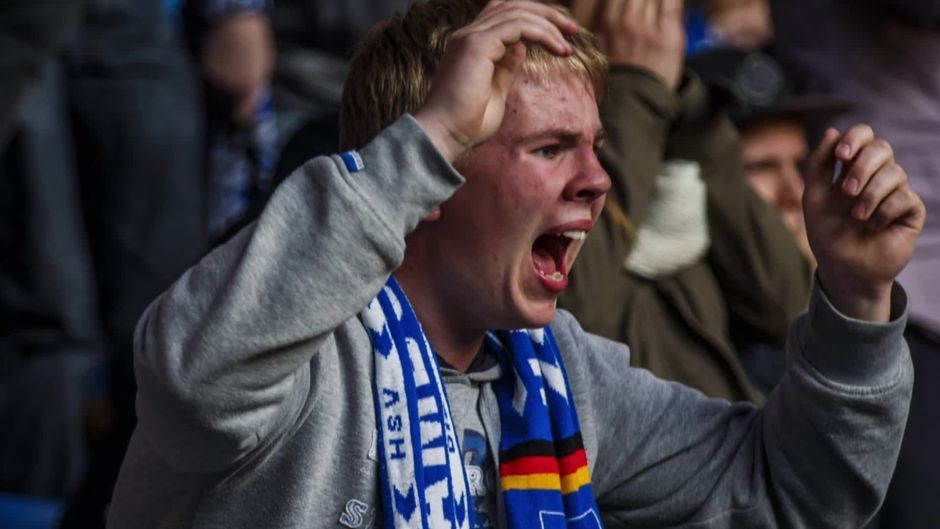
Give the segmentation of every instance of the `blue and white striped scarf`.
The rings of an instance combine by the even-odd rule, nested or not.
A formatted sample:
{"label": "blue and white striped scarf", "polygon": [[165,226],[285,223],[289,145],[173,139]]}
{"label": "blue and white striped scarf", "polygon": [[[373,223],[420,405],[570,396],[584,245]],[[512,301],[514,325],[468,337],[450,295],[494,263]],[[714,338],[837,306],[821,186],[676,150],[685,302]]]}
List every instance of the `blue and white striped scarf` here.
{"label": "blue and white striped scarf", "polygon": [[[467,480],[457,436],[436,357],[408,301],[393,276],[382,290],[360,315],[373,343],[375,367],[374,394],[379,440],[385,527],[391,529],[469,529],[472,525],[472,508]],[[504,375],[494,384],[501,416],[500,459],[501,487],[509,525],[513,529],[535,527],[601,529],[599,511],[593,497],[577,418],[562,360],[549,328],[526,331],[502,331],[487,333],[487,343],[500,359]]]}

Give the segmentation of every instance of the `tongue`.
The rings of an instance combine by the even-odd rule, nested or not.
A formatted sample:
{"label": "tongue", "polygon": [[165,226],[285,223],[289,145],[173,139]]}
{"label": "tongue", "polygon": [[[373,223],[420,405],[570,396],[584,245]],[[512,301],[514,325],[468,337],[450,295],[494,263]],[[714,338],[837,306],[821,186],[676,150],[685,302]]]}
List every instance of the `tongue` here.
{"label": "tongue", "polygon": [[556,271],[556,267],[554,257],[547,249],[536,244],[533,248],[532,255],[534,264],[537,271],[546,276],[551,276]]}
{"label": "tongue", "polygon": [[[533,261],[536,269],[544,275],[550,276],[559,270],[561,263],[559,263],[564,253],[564,246],[557,236],[548,235],[540,237],[534,242],[532,253]],[[561,270],[562,274],[565,271]]]}

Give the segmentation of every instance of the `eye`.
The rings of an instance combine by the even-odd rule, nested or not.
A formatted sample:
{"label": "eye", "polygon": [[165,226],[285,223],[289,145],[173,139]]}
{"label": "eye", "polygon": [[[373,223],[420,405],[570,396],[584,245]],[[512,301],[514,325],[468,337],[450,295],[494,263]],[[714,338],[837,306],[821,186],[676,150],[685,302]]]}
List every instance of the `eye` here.
{"label": "eye", "polygon": [[556,157],[560,151],[560,147],[554,144],[541,147],[534,150],[533,153],[537,156],[548,159],[552,159]]}

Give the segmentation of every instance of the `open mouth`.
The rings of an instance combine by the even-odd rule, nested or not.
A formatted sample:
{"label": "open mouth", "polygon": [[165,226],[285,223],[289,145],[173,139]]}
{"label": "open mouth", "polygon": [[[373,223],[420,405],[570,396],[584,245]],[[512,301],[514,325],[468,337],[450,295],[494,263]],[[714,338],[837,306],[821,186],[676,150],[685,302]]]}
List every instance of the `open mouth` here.
{"label": "open mouth", "polygon": [[536,274],[545,288],[554,292],[559,292],[567,286],[568,278],[568,250],[573,241],[586,239],[586,231],[576,230],[569,230],[555,233],[547,233],[538,237],[533,244],[532,251],[533,266]]}

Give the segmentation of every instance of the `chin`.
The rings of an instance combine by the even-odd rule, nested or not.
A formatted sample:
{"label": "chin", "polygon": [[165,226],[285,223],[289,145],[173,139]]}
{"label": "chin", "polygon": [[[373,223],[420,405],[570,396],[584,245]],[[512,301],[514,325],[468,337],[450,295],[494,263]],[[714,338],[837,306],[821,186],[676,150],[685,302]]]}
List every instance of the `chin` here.
{"label": "chin", "polygon": [[521,312],[520,324],[515,326],[515,328],[539,328],[547,326],[553,321],[556,311],[556,301],[552,300],[550,303],[546,302],[541,302]]}
{"label": "chin", "polygon": [[506,316],[503,329],[527,329],[544,327],[553,321],[556,311],[558,295],[544,290],[534,279],[534,274],[524,281],[520,281],[508,289],[506,301],[510,304],[508,306],[504,305],[502,314]]}

